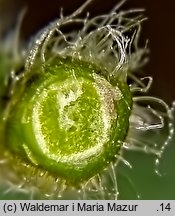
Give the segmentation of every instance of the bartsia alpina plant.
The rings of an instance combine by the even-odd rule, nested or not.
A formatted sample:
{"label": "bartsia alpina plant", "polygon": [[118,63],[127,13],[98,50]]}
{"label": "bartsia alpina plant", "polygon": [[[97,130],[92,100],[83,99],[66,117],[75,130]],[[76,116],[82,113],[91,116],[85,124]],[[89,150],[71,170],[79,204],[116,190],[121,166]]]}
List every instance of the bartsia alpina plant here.
{"label": "bartsia alpina plant", "polygon": [[[37,197],[45,199],[117,199],[120,191],[117,184],[117,171],[118,163],[122,162],[132,169],[131,164],[123,156],[123,152],[127,150],[141,151],[147,153],[153,154],[155,158],[155,172],[160,176],[159,163],[165,148],[173,135],[172,116],[171,110],[165,102],[158,98],[146,95],[152,84],[152,78],[148,76],[142,76],[139,72],[141,68],[147,61],[148,50],[146,46],[141,48],[137,45],[142,22],[145,20],[141,10],[136,9],[121,11],[121,5],[125,2],[120,2],[113,10],[106,14],[90,17],[88,12],[83,19],[81,14],[92,0],[88,0],[71,15],[64,17],[62,13],[59,18],[48,25],[37,34],[29,44],[28,48],[21,48],[18,35],[20,31],[20,25],[23,15],[22,11],[15,33],[1,42],[3,48],[0,53],[1,110],[1,138],[0,165],[1,173],[0,178],[1,184],[5,188],[3,193],[7,194],[13,191],[27,195],[31,199]],[[143,137],[160,133],[166,132],[166,139],[159,144],[150,142]]]}

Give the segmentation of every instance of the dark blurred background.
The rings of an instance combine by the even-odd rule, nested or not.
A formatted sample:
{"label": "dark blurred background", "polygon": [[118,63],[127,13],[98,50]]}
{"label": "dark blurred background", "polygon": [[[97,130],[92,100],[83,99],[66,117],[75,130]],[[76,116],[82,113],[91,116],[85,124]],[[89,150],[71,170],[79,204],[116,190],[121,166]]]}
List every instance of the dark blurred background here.
{"label": "dark blurred background", "polygon": [[[143,23],[142,34],[142,41],[149,39],[150,55],[150,60],[148,64],[145,68],[146,72],[154,77],[154,82],[151,91],[154,95],[162,98],[170,104],[175,98],[175,89],[174,85],[175,79],[175,71],[174,67],[175,59],[175,5],[173,0],[128,0],[122,8],[122,9],[137,8],[145,8],[146,10],[145,15],[150,19]],[[85,1],[83,0],[51,0],[47,1],[35,0],[0,0],[0,30],[5,30],[3,17],[5,19],[7,24],[16,22],[13,15],[17,15],[25,5],[27,8],[27,12],[22,27],[22,37],[28,38],[37,31],[56,17],[59,17],[60,9],[62,6],[64,9],[63,14],[66,15],[71,13]],[[115,0],[101,1],[103,0],[95,0],[92,4],[88,6],[87,10],[93,15],[110,11],[119,1]],[[13,18],[13,22],[11,22],[11,18]]]}

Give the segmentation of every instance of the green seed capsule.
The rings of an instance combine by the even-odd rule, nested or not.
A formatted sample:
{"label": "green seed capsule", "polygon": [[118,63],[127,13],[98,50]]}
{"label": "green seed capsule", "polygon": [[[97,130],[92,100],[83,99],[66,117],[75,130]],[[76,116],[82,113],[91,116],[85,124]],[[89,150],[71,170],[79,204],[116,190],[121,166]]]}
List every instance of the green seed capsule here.
{"label": "green seed capsule", "polygon": [[132,102],[130,92],[127,84],[118,80],[114,85],[99,73],[99,69],[95,66],[89,63],[70,58],[62,59],[57,58],[44,65],[42,70],[37,68],[32,73],[36,75],[26,81],[25,87],[15,105],[11,107],[11,111],[6,124],[6,141],[10,149],[20,155],[35,166],[48,171],[53,175],[67,180],[67,182],[76,185],[89,178],[95,175],[105,168],[109,163],[115,159],[115,155],[120,151],[121,143],[125,138],[128,128],[130,111]]}

